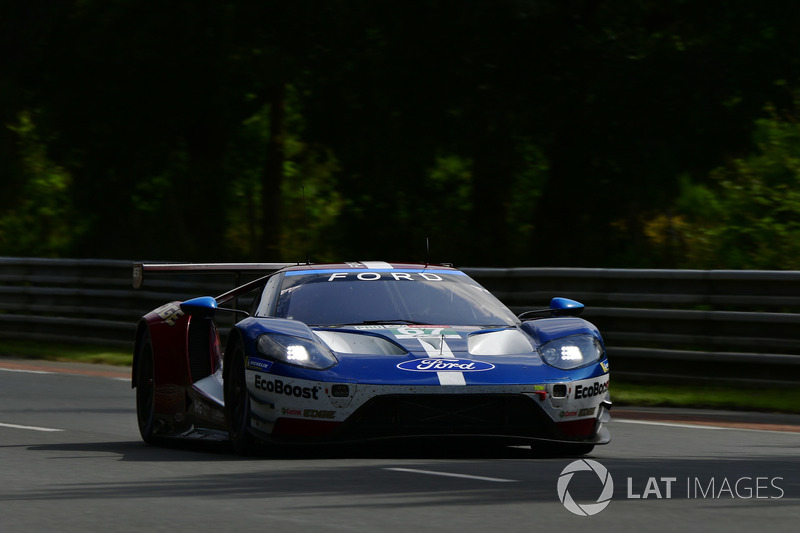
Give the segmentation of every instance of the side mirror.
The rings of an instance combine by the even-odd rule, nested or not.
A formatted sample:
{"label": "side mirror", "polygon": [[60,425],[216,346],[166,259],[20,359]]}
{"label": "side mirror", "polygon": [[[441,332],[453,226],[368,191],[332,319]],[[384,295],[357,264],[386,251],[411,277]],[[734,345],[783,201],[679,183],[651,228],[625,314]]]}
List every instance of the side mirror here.
{"label": "side mirror", "polygon": [[522,319],[549,316],[577,316],[583,311],[585,307],[582,303],[567,298],[557,297],[551,300],[549,308],[545,309],[538,309],[524,312],[518,315],[518,318]]}
{"label": "side mirror", "polygon": [[554,316],[577,316],[584,310],[585,306],[581,303],[567,298],[556,297],[551,300],[550,307]]}
{"label": "side mirror", "polygon": [[188,300],[180,304],[181,310],[186,314],[203,318],[211,318],[219,311],[227,312],[249,316],[247,312],[235,309],[223,308],[219,308],[215,298],[208,296],[204,296]]}
{"label": "side mirror", "polygon": [[216,300],[212,297],[208,296],[204,296],[188,300],[180,304],[180,307],[183,312],[189,315],[205,318],[213,317],[218,308]]}

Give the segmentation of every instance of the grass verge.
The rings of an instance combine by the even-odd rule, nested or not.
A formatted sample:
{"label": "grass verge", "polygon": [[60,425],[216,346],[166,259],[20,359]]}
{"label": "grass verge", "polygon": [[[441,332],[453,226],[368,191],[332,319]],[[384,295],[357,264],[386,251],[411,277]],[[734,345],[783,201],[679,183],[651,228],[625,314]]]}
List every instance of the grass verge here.
{"label": "grass verge", "polygon": [[632,383],[616,380],[612,377],[611,396],[615,406],[672,407],[780,412],[789,413],[800,413],[800,388],[761,389],[719,385],[708,386],[704,385],[673,385]]}
{"label": "grass verge", "polygon": [[[612,379],[611,393],[614,404],[618,406],[646,406],[719,409],[800,413],[800,389],[755,389],[725,386],[669,385],[633,383]],[[121,349],[107,347],[53,344],[18,341],[2,341],[0,345],[0,356],[6,356],[55,361],[68,361],[128,366],[132,364],[132,353]]]}
{"label": "grass verge", "polygon": [[124,366],[131,366],[133,357],[132,352],[127,350],[91,345],[52,344],[23,341],[0,341],[0,356],[5,356],[40,360],[59,361],[70,361],[75,362]]}

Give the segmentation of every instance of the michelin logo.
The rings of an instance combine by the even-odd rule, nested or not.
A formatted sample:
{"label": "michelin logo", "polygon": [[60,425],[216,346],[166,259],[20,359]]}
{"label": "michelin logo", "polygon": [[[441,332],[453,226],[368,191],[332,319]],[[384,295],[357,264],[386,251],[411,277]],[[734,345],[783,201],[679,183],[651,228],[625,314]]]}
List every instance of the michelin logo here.
{"label": "michelin logo", "polygon": [[270,361],[258,358],[252,357],[246,357],[246,366],[248,369],[255,370],[268,373],[273,363]]}

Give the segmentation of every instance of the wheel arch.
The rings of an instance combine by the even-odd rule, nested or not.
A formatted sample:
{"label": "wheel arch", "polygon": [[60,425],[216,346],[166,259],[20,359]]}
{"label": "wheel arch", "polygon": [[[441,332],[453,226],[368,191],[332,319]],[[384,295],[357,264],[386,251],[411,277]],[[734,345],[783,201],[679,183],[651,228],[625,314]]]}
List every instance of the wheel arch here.
{"label": "wheel arch", "polygon": [[150,334],[148,325],[146,319],[140,319],[137,325],[133,353],[133,357],[131,371],[131,388],[135,388],[137,385],[137,368],[140,350],[145,334]]}
{"label": "wheel arch", "polygon": [[230,363],[230,359],[232,351],[231,348],[237,343],[244,344],[244,339],[242,331],[237,327],[235,326],[230,329],[224,352],[223,353],[223,381],[227,380],[231,366]]}

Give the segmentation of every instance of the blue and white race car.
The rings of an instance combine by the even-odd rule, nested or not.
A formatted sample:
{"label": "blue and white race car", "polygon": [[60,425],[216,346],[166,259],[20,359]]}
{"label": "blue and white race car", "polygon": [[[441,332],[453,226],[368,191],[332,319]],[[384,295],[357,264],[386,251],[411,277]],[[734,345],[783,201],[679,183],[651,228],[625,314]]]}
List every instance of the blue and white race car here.
{"label": "blue and white race car", "polygon": [[[307,264],[286,266],[216,297],[208,296],[168,303],[142,317],[137,328],[132,380],[135,387],[138,423],[143,440],[152,444],[172,438],[228,439],[237,452],[246,453],[259,443],[325,442],[414,437],[486,438],[505,443],[529,443],[536,452],[581,455],[609,441],[609,368],[602,337],[592,324],[576,316],[584,306],[571,300],[554,297],[549,308],[530,311],[517,316],[463,271],[447,266],[357,262],[337,264]],[[267,266],[248,264],[175,265],[135,264],[134,285],[140,285],[145,272],[259,270]],[[223,352],[217,318],[236,316]],[[235,309],[234,301],[251,293],[248,311]]]}

